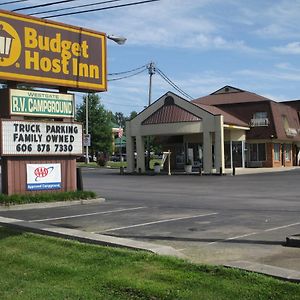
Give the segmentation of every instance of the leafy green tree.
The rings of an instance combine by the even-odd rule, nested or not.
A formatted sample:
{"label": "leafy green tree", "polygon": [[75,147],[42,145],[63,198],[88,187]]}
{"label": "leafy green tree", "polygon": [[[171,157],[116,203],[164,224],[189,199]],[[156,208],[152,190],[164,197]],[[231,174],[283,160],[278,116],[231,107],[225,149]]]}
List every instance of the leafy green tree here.
{"label": "leafy green tree", "polygon": [[129,120],[130,120],[137,116],[139,114],[135,111],[133,111],[129,114],[131,115],[126,119]]}
{"label": "leafy green tree", "polygon": [[116,122],[120,127],[125,128],[126,120],[126,118],[122,112],[116,112],[114,116],[116,121]]}
{"label": "leafy green tree", "polygon": [[112,149],[112,134],[110,124],[110,115],[108,111],[106,111],[103,105],[100,101],[100,97],[94,93],[90,93],[83,96],[83,101],[81,105],[77,106],[76,120],[83,123],[86,129],[86,104],[88,101],[88,131],[91,135],[91,142],[90,153],[95,155],[99,152],[110,153]]}

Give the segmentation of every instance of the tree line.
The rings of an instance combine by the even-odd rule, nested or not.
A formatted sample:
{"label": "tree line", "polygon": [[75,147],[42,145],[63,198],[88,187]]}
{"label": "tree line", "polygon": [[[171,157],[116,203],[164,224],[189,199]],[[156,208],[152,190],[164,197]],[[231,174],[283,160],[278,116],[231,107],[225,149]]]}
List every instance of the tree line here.
{"label": "tree line", "polygon": [[83,102],[77,106],[76,113],[76,121],[81,122],[85,130],[86,126],[86,103],[88,103],[88,132],[91,136],[91,141],[90,154],[97,155],[99,151],[103,153],[112,153],[112,125],[116,124],[125,130],[126,121],[132,119],[137,115],[137,111],[132,111],[129,116],[125,116],[122,112],[118,112],[114,113],[112,111],[106,110],[104,106],[101,102],[99,95],[94,93],[90,93],[83,96]]}

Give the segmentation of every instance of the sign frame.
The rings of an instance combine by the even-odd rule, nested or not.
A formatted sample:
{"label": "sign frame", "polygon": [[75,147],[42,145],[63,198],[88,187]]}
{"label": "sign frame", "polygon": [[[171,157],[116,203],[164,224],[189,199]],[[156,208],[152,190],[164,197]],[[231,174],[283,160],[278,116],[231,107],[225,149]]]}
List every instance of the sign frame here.
{"label": "sign frame", "polygon": [[[99,54],[99,61],[95,66],[98,67],[99,77],[99,82],[90,82],[87,80],[83,80],[85,75],[78,80],[79,76],[75,76],[76,74],[61,76],[55,76],[55,72],[52,72],[53,76],[47,76],[48,71],[31,74],[29,71],[25,73],[21,72],[20,64],[17,60],[12,63],[14,71],[10,71],[2,70],[6,67],[1,67],[2,71],[0,71],[0,82],[5,82],[9,81],[29,83],[35,86],[56,87],[65,87],[75,91],[93,91],[98,92],[107,91],[107,87],[106,34],[102,32],[95,31],[58,22],[46,20],[30,16],[15,13],[3,10],[0,9],[0,24],[5,23],[13,29],[18,36],[20,35],[7,21],[7,20],[19,22],[24,22],[24,27],[29,26],[39,26],[49,30],[53,30],[53,35],[58,34],[62,34],[64,32],[69,33],[74,35],[78,35],[78,40],[82,40],[85,37],[91,41],[96,41],[100,43],[99,49],[101,49],[101,58]],[[69,59],[77,58],[77,69],[81,63],[84,50],[82,45],[76,39],[76,42],[70,41],[76,46],[70,46],[74,55]],[[18,37],[20,48],[17,55],[25,56],[25,42]],[[52,64],[52,68],[58,68],[58,57],[54,67],[54,60],[56,59],[51,58]],[[42,55],[45,51],[38,49],[35,53]],[[34,61],[37,57],[29,57]],[[56,37],[51,36],[53,41]],[[95,53],[93,52],[92,54],[94,59]],[[80,71],[78,68],[77,72],[79,75]],[[51,56],[55,52],[50,52]],[[61,38],[60,43],[64,42]],[[84,48],[88,49],[88,45]],[[95,65],[87,65],[91,67]],[[51,44],[54,45],[55,41]],[[57,42],[59,41],[57,37]]]}
{"label": "sign frame", "polygon": [[[22,116],[40,117],[61,118],[74,118],[75,114],[75,94],[68,94],[51,92],[43,91],[31,90],[13,89],[9,89],[9,113],[12,117],[13,115]],[[45,106],[48,106],[48,110],[54,109],[55,101],[58,102],[65,103],[69,102],[71,106],[71,114],[55,113],[37,112],[33,111],[43,107],[47,110]],[[19,100],[21,105],[16,105],[14,97],[23,98],[23,100]],[[30,101],[33,108],[30,109]],[[55,98],[57,99],[50,99]],[[42,102],[48,102],[46,103]]]}
{"label": "sign frame", "polygon": [[[38,121],[40,122],[29,120],[20,120],[4,119],[0,119],[0,138],[1,156],[6,157],[38,157],[36,156],[43,157],[57,157],[62,156],[75,157],[83,155],[83,127],[81,123],[77,122],[56,122]],[[54,148],[58,147],[57,152],[53,153],[52,148],[53,144],[50,144],[50,149],[48,152],[46,146],[43,146],[48,144],[43,140],[40,141],[39,144],[35,144],[36,140],[32,137],[31,137],[33,141],[31,143],[33,149],[32,153],[28,153],[28,150],[24,151],[25,147],[20,149],[19,153],[7,153],[7,151],[4,151],[4,147],[10,147],[7,146],[8,140],[4,141],[3,123],[9,123],[7,122],[14,123],[20,123],[32,124],[36,126],[40,124],[52,126],[61,125],[69,126],[70,125],[74,125],[78,126],[81,132],[80,135],[80,142],[79,150],[75,152],[67,152],[61,151],[61,145],[68,145],[68,143],[62,144],[58,141]],[[38,145],[40,145],[40,150],[38,153]],[[18,142],[20,144],[27,145],[24,143]],[[42,135],[43,132],[38,133],[38,134]],[[48,143],[53,143],[52,141]],[[28,149],[28,147],[25,148]]]}

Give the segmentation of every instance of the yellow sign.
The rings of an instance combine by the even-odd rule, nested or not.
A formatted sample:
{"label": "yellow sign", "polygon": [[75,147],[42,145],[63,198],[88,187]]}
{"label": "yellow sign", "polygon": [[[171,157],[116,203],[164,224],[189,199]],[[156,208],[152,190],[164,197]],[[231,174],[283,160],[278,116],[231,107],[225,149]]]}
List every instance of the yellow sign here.
{"label": "yellow sign", "polygon": [[107,90],[106,65],[106,36],[105,34],[63,24],[12,13],[0,10],[0,81],[8,81],[27,82],[39,85],[67,87],[74,90],[103,91]]}

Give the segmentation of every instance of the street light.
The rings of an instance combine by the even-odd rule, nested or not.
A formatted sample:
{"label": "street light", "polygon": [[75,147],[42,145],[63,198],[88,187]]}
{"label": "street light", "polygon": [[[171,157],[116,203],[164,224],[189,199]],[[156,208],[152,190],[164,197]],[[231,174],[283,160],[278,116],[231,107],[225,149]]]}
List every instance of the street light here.
{"label": "street light", "polygon": [[[115,42],[119,45],[124,45],[127,39],[125,37],[112,35],[106,35],[107,39],[109,39]],[[88,127],[89,121],[89,107],[88,100],[89,94],[88,97],[86,99],[86,135],[90,134],[89,133],[89,125]],[[87,142],[86,147],[86,162],[88,165],[89,161],[89,151],[88,149],[89,147]],[[90,137],[89,139],[92,137],[88,136]]]}
{"label": "street light", "polygon": [[127,39],[125,37],[112,35],[107,35],[107,38],[115,42],[119,45],[121,45],[125,44],[125,43]]}

